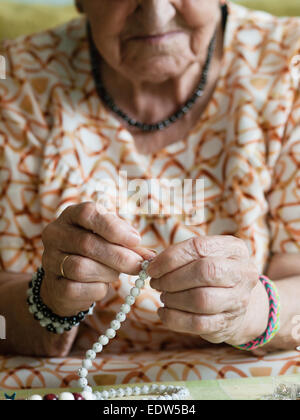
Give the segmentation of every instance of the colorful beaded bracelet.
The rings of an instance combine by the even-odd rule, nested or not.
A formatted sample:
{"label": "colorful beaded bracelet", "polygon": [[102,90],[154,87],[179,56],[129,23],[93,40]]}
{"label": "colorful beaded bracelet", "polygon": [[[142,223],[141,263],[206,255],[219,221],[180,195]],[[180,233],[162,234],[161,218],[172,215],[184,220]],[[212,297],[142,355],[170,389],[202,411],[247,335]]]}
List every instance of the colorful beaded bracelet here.
{"label": "colorful beaded bracelet", "polygon": [[269,314],[268,325],[266,331],[262,335],[255,339],[243,345],[235,346],[234,347],[241,350],[251,351],[256,349],[262,347],[271,341],[280,329],[280,299],[278,291],[276,285],[268,277],[264,276],[260,276],[260,280],[264,286],[268,295],[269,299]]}

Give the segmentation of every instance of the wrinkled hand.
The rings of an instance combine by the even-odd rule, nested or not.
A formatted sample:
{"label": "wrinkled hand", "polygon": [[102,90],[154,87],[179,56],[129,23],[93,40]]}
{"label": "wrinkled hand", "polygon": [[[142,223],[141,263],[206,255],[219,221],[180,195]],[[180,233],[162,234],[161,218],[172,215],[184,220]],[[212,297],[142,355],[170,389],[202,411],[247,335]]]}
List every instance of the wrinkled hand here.
{"label": "wrinkled hand", "polygon": [[[57,220],[47,226],[42,235],[44,250],[42,264],[45,271],[45,278],[42,285],[41,294],[43,301],[59,316],[71,316],[89,308],[93,302],[101,301],[106,296],[109,284],[118,280],[120,273],[136,275],[140,269],[140,264],[144,259],[153,257],[155,253],[139,247],[140,239],[139,233],[126,222],[117,216],[107,212],[105,209],[94,203],[90,202],[71,206],[65,210]],[[70,256],[65,260],[63,267],[65,278],[61,276],[61,266],[66,256]]]}
{"label": "wrinkled hand", "polygon": [[210,237],[196,237],[168,248],[151,262],[148,271],[152,278],[151,283],[152,287],[162,292],[161,299],[164,304],[164,308],[160,308],[158,312],[162,322],[171,330],[198,335],[210,343],[234,342],[238,343],[240,331],[247,312],[252,291],[259,282],[259,274],[254,264],[250,259],[247,247],[243,241],[231,236],[214,236]]}

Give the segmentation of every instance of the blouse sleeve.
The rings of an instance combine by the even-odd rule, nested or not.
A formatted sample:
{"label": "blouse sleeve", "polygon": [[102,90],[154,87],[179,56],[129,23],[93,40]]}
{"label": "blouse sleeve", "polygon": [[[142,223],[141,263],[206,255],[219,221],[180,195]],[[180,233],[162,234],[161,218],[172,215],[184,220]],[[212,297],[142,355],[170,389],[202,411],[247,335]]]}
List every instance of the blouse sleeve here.
{"label": "blouse sleeve", "polygon": [[6,78],[0,81],[0,269],[5,271],[30,272],[39,264],[42,250],[41,243],[41,222],[38,195],[40,162],[46,130],[46,124],[33,88],[29,83],[22,69],[22,64],[18,60],[20,56],[17,45],[12,42],[6,44],[0,55],[5,56],[6,68]]}
{"label": "blouse sleeve", "polygon": [[273,183],[269,196],[269,223],[271,231],[271,251],[274,253],[300,253],[300,86],[298,86],[298,90],[292,111],[286,126],[285,137],[282,143],[282,150],[274,170]]}

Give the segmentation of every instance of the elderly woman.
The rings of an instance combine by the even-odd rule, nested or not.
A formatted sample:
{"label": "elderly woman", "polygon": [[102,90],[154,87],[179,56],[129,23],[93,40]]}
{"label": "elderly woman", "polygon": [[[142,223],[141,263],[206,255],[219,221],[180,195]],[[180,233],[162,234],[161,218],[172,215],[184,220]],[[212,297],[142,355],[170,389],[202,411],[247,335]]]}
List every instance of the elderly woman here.
{"label": "elderly woman", "polygon": [[[300,296],[300,103],[298,74],[293,66],[300,52],[300,21],[296,18],[279,18],[215,0],[78,0],[77,5],[83,16],[59,28],[4,43],[8,77],[0,83],[1,104],[0,137],[1,166],[0,283],[0,311],[7,321],[7,339],[0,342],[0,352],[30,355],[65,356],[72,350],[88,349],[108,327],[133,285],[144,259],[151,260],[148,270],[151,280],[136,298],[126,322],[106,351],[124,353],[139,350],[198,348],[208,342],[253,350],[264,343],[266,350],[293,349],[298,345],[297,327]],[[128,180],[204,179],[204,212],[202,220],[189,224],[185,214],[147,213],[110,211],[103,195],[110,201],[110,189],[100,194],[96,186],[117,184],[120,173],[126,173]],[[27,298],[29,280],[40,265],[45,270],[40,273],[39,300],[44,306],[33,309],[34,301]],[[56,314],[51,322],[44,322],[39,313],[44,307]],[[78,324],[84,314],[95,301],[94,314]],[[65,328],[64,319],[75,316],[74,327]],[[149,194],[146,202],[157,201],[157,196]],[[62,319],[62,329],[56,322]]]}

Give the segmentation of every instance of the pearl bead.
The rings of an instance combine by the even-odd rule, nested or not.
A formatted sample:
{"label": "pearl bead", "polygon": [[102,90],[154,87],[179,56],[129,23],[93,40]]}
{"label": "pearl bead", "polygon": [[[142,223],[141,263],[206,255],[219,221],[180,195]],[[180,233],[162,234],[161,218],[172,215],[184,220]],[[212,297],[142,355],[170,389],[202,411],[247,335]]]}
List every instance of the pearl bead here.
{"label": "pearl bead", "polygon": [[94,343],[93,348],[93,349],[96,353],[100,353],[103,349],[103,346],[99,343]]}
{"label": "pearl bead", "polygon": [[104,399],[108,399],[109,397],[109,392],[107,390],[103,390],[102,392],[102,396]]}
{"label": "pearl bead", "polygon": [[141,279],[137,279],[135,283],[135,286],[140,289],[144,288],[145,284],[145,281]]}
{"label": "pearl bead", "polygon": [[88,373],[88,370],[85,368],[83,367],[78,370],[78,375],[80,378],[84,378],[87,377]]}
{"label": "pearl bead", "polygon": [[140,289],[136,287],[132,288],[130,292],[131,296],[135,297],[135,298],[139,296],[140,294]]}
{"label": "pearl bead", "polygon": [[148,394],[150,389],[151,388],[147,385],[143,385],[141,390],[142,394]]}
{"label": "pearl bead", "polygon": [[150,387],[150,392],[152,393],[156,393],[158,390],[158,385],[156,384],[152,384]]}
{"label": "pearl bead", "polygon": [[89,359],[85,359],[82,361],[82,365],[84,369],[85,367],[88,371],[91,367],[92,368],[93,365],[91,360]]}
{"label": "pearl bead", "polygon": [[60,335],[64,333],[64,330],[61,326],[57,328],[56,329],[57,334],[59,334]]}
{"label": "pearl bead", "polygon": [[190,395],[189,390],[187,388],[183,388],[182,391],[183,398],[184,397],[186,397]]}
{"label": "pearl bead", "polygon": [[134,298],[131,294],[130,296],[127,296],[125,300],[126,304],[130,305],[131,307],[135,302],[135,296]]}
{"label": "pearl bead", "polygon": [[121,323],[117,320],[113,320],[110,325],[111,325],[111,328],[115,330],[119,330],[121,326]]}
{"label": "pearl bead", "polygon": [[40,321],[40,325],[44,328],[50,323],[50,320],[46,319],[44,319]]}
{"label": "pearl bead", "polygon": [[86,386],[83,388],[83,392],[88,392],[93,393],[93,391],[91,387],[90,386]]}
{"label": "pearl bead", "polygon": [[117,391],[117,397],[121,397],[120,398],[124,397],[125,393],[125,392],[123,388],[118,388]]}
{"label": "pearl bead", "polygon": [[121,312],[125,313],[123,314],[128,314],[130,311],[131,310],[129,305],[127,304],[123,304],[120,309],[121,309]]}
{"label": "pearl bead", "polygon": [[133,392],[132,389],[132,387],[128,387],[124,388],[124,389],[126,397],[127,396],[131,396]]}
{"label": "pearl bead", "polygon": [[133,395],[138,396],[141,394],[141,390],[140,387],[135,386],[134,388],[133,386]]}
{"label": "pearl bead", "polygon": [[59,395],[59,400],[75,400],[75,399],[72,393],[68,392],[64,392]]}
{"label": "pearl bead", "polygon": [[166,390],[166,386],[164,385],[159,385],[158,390],[160,392],[162,392]]}
{"label": "pearl bead", "polygon": [[139,272],[139,278],[142,280],[146,280],[148,278],[148,274],[147,273],[145,270],[143,270]]}
{"label": "pearl bead", "polygon": [[120,322],[124,322],[126,319],[126,314],[123,312],[119,312],[116,316],[116,320]]}
{"label": "pearl bead", "polygon": [[94,394],[96,398],[96,400],[103,400],[101,392],[97,391],[95,392],[94,393]]}
{"label": "pearl bead", "polygon": [[85,378],[80,378],[78,382],[79,387],[83,388],[87,386],[88,384],[88,380]]}
{"label": "pearl bead", "polygon": [[96,352],[93,350],[88,350],[86,353],[86,358],[92,360],[94,360],[96,357]]}
{"label": "pearl bead", "polygon": [[109,339],[113,339],[116,335],[116,331],[114,329],[110,328],[111,329],[107,329],[106,334],[106,335]]}
{"label": "pearl bead", "polygon": [[29,307],[29,311],[31,314],[35,314],[33,313],[37,312],[37,308],[36,305],[32,305]]}
{"label": "pearl bead", "polygon": [[98,341],[102,346],[104,346],[108,344],[109,340],[109,338],[105,335],[101,335]]}
{"label": "pearl bead", "polygon": [[39,400],[43,400],[43,398],[39,395],[33,395],[29,397],[28,400],[37,400],[35,401]]}
{"label": "pearl bead", "polygon": [[117,393],[116,394],[116,390],[112,388],[108,391],[109,393],[109,397],[111,398],[115,398]]}
{"label": "pearl bead", "polygon": [[85,401],[86,400],[94,400],[95,397],[94,396],[92,392],[85,391],[84,390],[81,394]]}
{"label": "pearl bead", "polygon": [[147,261],[143,261],[141,265],[142,270],[146,271],[148,269],[150,262],[146,260]]}

